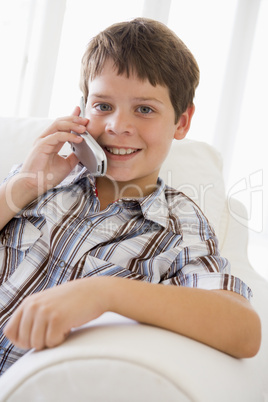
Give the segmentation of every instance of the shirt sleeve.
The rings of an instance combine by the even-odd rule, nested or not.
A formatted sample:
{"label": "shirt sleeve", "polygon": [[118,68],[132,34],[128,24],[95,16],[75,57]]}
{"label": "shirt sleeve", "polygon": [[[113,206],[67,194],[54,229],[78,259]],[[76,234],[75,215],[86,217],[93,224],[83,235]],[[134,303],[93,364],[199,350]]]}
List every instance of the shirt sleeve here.
{"label": "shirt sleeve", "polygon": [[2,181],[1,185],[2,184],[6,182],[12,177],[19,173],[21,169],[22,165],[23,164],[16,164],[18,165],[13,165],[12,169],[10,171],[3,181]]}
{"label": "shirt sleeve", "polygon": [[189,204],[187,205],[188,215],[182,215],[182,219],[177,217],[177,221],[181,234],[181,241],[176,247],[176,256],[170,268],[162,279],[161,283],[210,290],[229,290],[237,293],[249,300],[252,295],[252,290],[240,279],[232,275],[230,262],[220,254],[218,246],[218,240],[213,229],[199,207],[192,203],[192,213],[189,215]]}
{"label": "shirt sleeve", "polygon": [[[160,282],[163,284],[171,284],[181,286],[204,289],[209,290],[227,290],[232,291],[241,295],[249,300],[253,296],[252,291],[248,285],[239,278],[234,276],[229,273],[220,272],[216,270],[212,272],[204,272],[202,269],[202,264],[201,259],[199,261],[195,260],[188,264],[174,275]],[[189,273],[191,265],[195,265],[195,270],[191,270]]]}

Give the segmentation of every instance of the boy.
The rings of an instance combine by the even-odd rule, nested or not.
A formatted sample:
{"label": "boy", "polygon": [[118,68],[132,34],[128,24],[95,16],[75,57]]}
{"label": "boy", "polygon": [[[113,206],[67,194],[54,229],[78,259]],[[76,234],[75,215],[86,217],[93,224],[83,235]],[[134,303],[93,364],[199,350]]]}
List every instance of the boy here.
{"label": "boy", "polygon": [[[71,329],[96,318],[106,311],[113,311],[138,321],[180,333],[236,357],[250,357],[256,354],[260,345],[260,320],[248,301],[252,292],[242,281],[229,275],[229,262],[219,255],[216,237],[206,218],[195,204],[183,194],[166,186],[158,177],[160,168],[174,139],[183,139],[188,132],[194,111],[193,97],[199,80],[199,71],[195,59],[182,42],[166,27],[158,22],[145,19],[137,19],[130,22],[113,25],[95,37],[89,44],[82,61],[81,87],[86,103],[86,118],[79,117],[80,108],[76,108],[71,116],[58,119],[38,138],[20,170],[11,176],[1,187],[1,246],[0,250],[2,281],[0,297],[1,313],[1,327],[0,340],[3,353],[0,368],[2,373],[29,348],[53,347],[63,342]],[[78,161],[74,153],[65,158],[57,155],[65,141],[80,143],[83,139],[71,132],[83,133],[87,129],[106,152],[108,164],[107,176],[94,179],[85,168],[77,167]]]}

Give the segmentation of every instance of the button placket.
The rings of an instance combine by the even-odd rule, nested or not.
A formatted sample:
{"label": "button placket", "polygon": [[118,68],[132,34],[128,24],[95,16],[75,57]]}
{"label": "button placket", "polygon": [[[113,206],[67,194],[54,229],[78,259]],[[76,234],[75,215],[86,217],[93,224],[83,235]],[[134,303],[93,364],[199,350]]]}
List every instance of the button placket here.
{"label": "button placket", "polygon": [[90,229],[92,225],[92,222],[91,221],[87,221],[85,227],[86,225],[86,229]]}
{"label": "button placket", "polygon": [[66,265],[66,262],[64,260],[60,260],[58,264],[59,267],[63,269]]}

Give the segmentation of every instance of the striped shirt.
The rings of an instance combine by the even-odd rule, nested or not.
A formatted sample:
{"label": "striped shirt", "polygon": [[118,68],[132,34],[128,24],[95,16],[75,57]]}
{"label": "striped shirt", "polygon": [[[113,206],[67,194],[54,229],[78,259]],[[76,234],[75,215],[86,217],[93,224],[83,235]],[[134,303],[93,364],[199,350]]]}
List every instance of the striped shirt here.
{"label": "striped shirt", "polygon": [[33,201],[13,218],[0,233],[0,374],[26,352],[17,348],[3,335],[3,328],[14,311],[26,296],[77,278],[89,277],[95,275],[117,276],[155,283],[210,289],[222,289],[234,291],[249,299],[252,292],[245,283],[230,274],[230,263],[219,254],[217,238],[207,219],[196,204],[184,194],[164,185],[162,180],[158,178],[158,188],[151,194],[141,199],[119,199],[101,211],[96,192],[94,179],[86,169],[78,166],[61,184]]}

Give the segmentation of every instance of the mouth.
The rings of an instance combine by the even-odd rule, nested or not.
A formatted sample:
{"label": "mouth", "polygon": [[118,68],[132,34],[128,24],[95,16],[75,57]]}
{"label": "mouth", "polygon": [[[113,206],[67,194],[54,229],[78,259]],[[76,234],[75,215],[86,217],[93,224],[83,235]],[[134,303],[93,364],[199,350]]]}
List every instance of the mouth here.
{"label": "mouth", "polygon": [[105,149],[109,154],[114,155],[120,156],[131,155],[136,153],[140,151],[140,149],[127,148],[109,147],[105,147]]}

